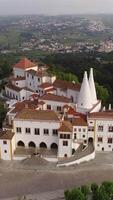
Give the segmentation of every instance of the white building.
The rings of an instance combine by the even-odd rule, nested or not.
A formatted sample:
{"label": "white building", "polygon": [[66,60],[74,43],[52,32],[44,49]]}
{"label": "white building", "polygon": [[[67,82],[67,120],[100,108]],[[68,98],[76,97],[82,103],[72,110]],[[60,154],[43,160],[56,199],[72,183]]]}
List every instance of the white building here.
{"label": "white building", "polygon": [[26,148],[33,147],[37,147],[39,148],[44,147],[50,149],[55,146],[58,148],[58,130],[60,127],[60,121],[57,115],[54,111],[35,110],[34,111],[30,109],[24,109],[22,112],[18,113],[14,120],[14,128],[15,136],[16,146],[25,146]]}
{"label": "white building", "polygon": [[[89,80],[86,71],[84,74],[82,84],[69,83],[66,81],[54,80],[57,78],[53,76],[49,76],[45,68],[40,69],[34,65],[31,65],[27,60],[26,62],[30,65],[25,69],[14,71],[16,78],[12,79],[12,83],[7,85],[6,86],[6,95],[12,99],[16,99],[22,102],[19,102],[14,105],[10,106],[7,116],[9,125],[14,125],[10,130],[9,128],[10,133],[1,133],[0,140],[1,157],[4,159],[9,160],[13,159],[15,148],[21,147],[24,149],[34,148],[34,151],[44,148],[49,150],[52,149],[57,150],[57,158],[69,158],[73,156],[72,154],[73,150],[75,152],[81,144],[87,148],[90,142],[92,142],[96,151],[113,151],[113,113],[110,105],[110,110],[105,112],[100,112],[101,106],[101,101],[97,99],[96,91],[95,86],[93,74],[93,69],[90,70]],[[4,146],[6,142],[4,142],[5,136],[9,136],[10,140],[7,140],[7,144],[13,145],[10,150],[9,146]],[[23,61],[16,65],[15,69],[20,67],[18,67]],[[5,128],[3,129],[6,131],[9,129]],[[14,133],[12,137],[12,132]],[[28,99],[28,101],[24,100]],[[5,149],[7,152],[6,154]]]}
{"label": "white building", "polygon": [[58,110],[58,112],[62,112],[64,110],[64,106],[66,105],[70,106],[71,104],[71,100],[66,97],[62,96],[55,95],[53,94],[47,94],[49,93],[45,94],[39,98],[39,100],[44,102],[45,103],[43,109],[46,110],[53,110],[57,112]]}
{"label": "white building", "polygon": [[14,78],[23,77],[25,77],[26,73],[26,71],[32,69],[37,71],[38,67],[36,63],[31,62],[29,59],[25,58],[24,58],[22,59],[18,62],[18,63],[13,66],[13,68]]}

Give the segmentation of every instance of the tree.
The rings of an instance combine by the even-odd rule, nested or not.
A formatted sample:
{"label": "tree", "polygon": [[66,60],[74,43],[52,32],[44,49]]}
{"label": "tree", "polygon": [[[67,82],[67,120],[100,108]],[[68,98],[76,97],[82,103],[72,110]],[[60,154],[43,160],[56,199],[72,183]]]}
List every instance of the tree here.
{"label": "tree", "polygon": [[106,181],[102,183],[102,187],[103,187],[106,193],[106,195],[107,193],[112,200],[113,197],[113,182],[108,182]]}
{"label": "tree", "polygon": [[98,189],[98,185],[96,183],[92,183],[91,185],[91,189],[92,193],[95,193]]}
{"label": "tree", "polygon": [[97,198],[96,200],[110,200],[109,195],[109,193],[108,195],[103,185],[101,185],[98,191]]}
{"label": "tree", "polygon": [[6,108],[5,110],[3,102],[0,102],[0,128],[2,128],[2,124],[5,118],[6,114]]}
{"label": "tree", "polygon": [[96,84],[97,95],[98,99],[102,100],[102,103],[105,105],[107,102],[109,98],[109,93],[107,89],[108,88],[106,88],[102,86],[97,83]]}
{"label": "tree", "polygon": [[86,200],[85,196],[81,191],[80,189],[76,188],[75,188],[70,191],[65,191],[64,195],[65,193],[65,199],[68,200]]}
{"label": "tree", "polygon": [[82,185],[81,187],[81,191],[85,196],[85,197],[89,194],[90,190],[88,185]]}

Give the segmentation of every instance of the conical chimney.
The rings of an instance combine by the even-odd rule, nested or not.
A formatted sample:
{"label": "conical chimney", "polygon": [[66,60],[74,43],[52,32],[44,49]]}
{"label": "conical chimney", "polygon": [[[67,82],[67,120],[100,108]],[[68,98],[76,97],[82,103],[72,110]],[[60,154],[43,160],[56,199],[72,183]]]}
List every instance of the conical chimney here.
{"label": "conical chimney", "polygon": [[91,95],[92,103],[92,104],[96,104],[97,102],[97,98],[95,85],[94,80],[93,72],[93,68],[90,69],[89,82],[89,86]]}
{"label": "conical chimney", "polygon": [[77,108],[84,109],[86,109],[87,110],[92,108],[92,100],[90,92],[89,84],[87,74],[87,72],[85,71],[83,79],[81,86],[81,87],[78,99]]}

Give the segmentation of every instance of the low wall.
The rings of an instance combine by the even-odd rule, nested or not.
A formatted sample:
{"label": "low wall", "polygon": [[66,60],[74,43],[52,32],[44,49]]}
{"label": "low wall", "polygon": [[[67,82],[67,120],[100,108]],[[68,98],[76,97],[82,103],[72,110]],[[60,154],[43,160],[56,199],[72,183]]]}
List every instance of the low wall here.
{"label": "low wall", "polygon": [[44,159],[50,162],[58,162],[58,158],[53,158],[55,157],[51,158],[53,157],[43,157]]}
{"label": "low wall", "polygon": [[25,156],[14,156],[13,159],[14,160],[20,161],[25,159],[29,157],[27,155]]}
{"label": "low wall", "polygon": [[58,167],[63,166],[68,166],[82,163],[83,162],[87,162],[94,159],[95,157],[95,150],[94,152],[88,155],[77,160],[66,163],[61,164],[57,164]]}

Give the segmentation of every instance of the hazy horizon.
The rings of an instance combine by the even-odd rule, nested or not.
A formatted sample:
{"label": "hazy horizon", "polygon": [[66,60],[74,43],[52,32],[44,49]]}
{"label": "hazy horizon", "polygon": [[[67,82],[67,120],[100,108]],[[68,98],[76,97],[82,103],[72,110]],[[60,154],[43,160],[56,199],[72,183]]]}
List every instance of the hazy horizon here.
{"label": "hazy horizon", "polygon": [[92,14],[113,14],[113,0],[56,0],[58,1],[54,0],[0,0],[0,15],[65,15]]}

